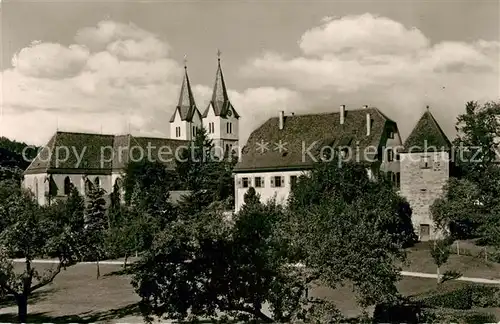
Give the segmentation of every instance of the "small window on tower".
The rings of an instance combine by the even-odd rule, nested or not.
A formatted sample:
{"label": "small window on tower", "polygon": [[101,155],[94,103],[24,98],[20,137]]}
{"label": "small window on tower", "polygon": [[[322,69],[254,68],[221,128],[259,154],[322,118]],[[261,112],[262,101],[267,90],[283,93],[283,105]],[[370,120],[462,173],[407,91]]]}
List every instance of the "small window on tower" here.
{"label": "small window on tower", "polygon": [[429,169],[430,167],[430,158],[427,156],[422,156],[421,159],[420,164],[420,168],[423,169]]}

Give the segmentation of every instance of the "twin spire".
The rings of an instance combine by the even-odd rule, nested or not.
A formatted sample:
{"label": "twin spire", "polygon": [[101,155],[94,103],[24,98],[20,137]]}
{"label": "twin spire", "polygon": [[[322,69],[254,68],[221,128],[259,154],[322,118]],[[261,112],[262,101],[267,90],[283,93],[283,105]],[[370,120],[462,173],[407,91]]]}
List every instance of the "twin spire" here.
{"label": "twin spire", "polygon": [[[226,117],[229,110],[233,111],[236,118],[240,118],[234,109],[228,98],[227,91],[222,72],[220,61],[221,53],[219,49],[217,53],[218,59],[218,64],[215,82],[210,103],[203,114],[203,118],[207,116],[210,109],[213,109],[216,116]],[[195,113],[197,113],[201,115],[196,105],[191,87],[187,70],[187,57],[184,55],[184,75],[180,91],[178,103],[170,121],[174,121],[177,113],[179,113],[181,120],[191,122]]]}

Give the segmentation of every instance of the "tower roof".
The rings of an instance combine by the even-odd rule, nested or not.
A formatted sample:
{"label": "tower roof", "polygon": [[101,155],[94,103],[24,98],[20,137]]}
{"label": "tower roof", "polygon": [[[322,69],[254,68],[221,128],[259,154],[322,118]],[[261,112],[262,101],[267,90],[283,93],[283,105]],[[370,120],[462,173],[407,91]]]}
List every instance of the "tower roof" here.
{"label": "tower roof", "polygon": [[405,150],[411,149],[412,152],[416,152],[432,147],[439,150],[449,150],[451,147],[451,143],[435,119],[431,112],[428,109],[422,116],[404,143]]}
{"label": "tower roof", "polygon": [[[218,64],[214,86],[211,100],[208,106],[204,112],[203,117],[207,116],[210,109],[212,107],[216,116],[226,117],[228,111],[233,110],[235,118],[239,118],[239,116],[229,100],[220,62],[220,55],[218,60]],[[218,56],[220,53],[218,51]]]}
{"label": "tower roof", "polygon": [[185,71],[183,81],[181,86],[179,98],[178,103],[174,112],[169,122],[173,122],[177,113],[179,113],[181,120],[186,121],[192,121],[193,116],[196,112],[200,113],[199,112],[196,106],[189,79],[187,71],[187,66],[184,66]]}

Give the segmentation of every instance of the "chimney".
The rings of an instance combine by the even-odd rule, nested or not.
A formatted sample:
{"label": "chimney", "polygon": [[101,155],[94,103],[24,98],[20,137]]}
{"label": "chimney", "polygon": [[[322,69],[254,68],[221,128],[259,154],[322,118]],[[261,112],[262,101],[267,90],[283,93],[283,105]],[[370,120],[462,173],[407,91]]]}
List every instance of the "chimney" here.
{"label": "chimney", "polygon": [[363,106],[363,107],[366,111],[367,109],[366,116],[366,135],[369,136],[370,136],[371,132],[371,116],[368,110],[368,106],[366,105]]}
{"label": "chimney", "polygon": [[279,129],[282,130],[283,130],[284,126],[284,111],[280,111],[279,118]]}
{"label": "chimney", "polygon": [[340,108],[340,124],[343,125],[345,121],[345,105],[341,105]]}

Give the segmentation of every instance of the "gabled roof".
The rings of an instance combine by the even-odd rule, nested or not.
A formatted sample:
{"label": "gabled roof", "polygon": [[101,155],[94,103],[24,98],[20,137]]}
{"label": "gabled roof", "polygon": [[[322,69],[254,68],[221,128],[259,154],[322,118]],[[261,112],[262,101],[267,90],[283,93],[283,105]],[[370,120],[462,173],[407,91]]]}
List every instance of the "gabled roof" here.
{"label": "gabled roof", "polygon": [[451,143],[429,110],[427,110],[422,116],[404,143],[404,151],[421,152],[432,147],[439,150],[449,150],[451,147]]}
{"label": "gabled roof", "polygon": [[108,135],[66,132],[57,132],[49,141],[26,170],[24,174],[52,173],[110,174],[114,171],[123,170],[129,161],[152,158],[152,160],[162,162],[170,169],[175,168],[175,153],[181,147],[188,147],[189,141],[159,138],[137,137],[130,135]]}
{"label": "gabled roof", "polygon": [[182,121],[186,121],[191,122],[194,115],[196,112],[200,117],[201,115],[196,105],[192,91],[187,71],[187,67],[185,67],[185,72],[183,80],[180,91],[179,100],[175,110],[169,122],[175,121],[175,117],[178,112]]}
{"label": "gabled roof", "polygon": [[[242,150],[240,162],[235,166],[235,172],[244,172],[258,169],[274,170],[295,168],[300,169],[312,167],[315,161],[319,160],[322,147],[330,147],[349,146],[355,151],[358,146],[361,160],[366,147],[371,147],[378,149],[383,143],[386,123],[395,123],[380,112],[377,108],[369,108],[354,110],[346,110],[344,124],[340,124],[340,112],[332,113],[285,116],[283,129],[279,131],[279,121],[278,117],[271,118],[253,132]],[[371,126],[370,136],[367,136],[366,115],[370,112]],[[286,150],[279,151],[280,141]],[[372,151],[371,158],[377,153]],[[309,151],[314,158],[309,157]],[[268,148],[263,150],[264,146]]]}
{"label": "gabled roof", "polygon": [[227,116],[227,112],[231,110],[236,118],[239,118],[239,115],[234,108],[229,100],[225,83],[219,59],[218,62],[218,66],[211,100],[209,103],[202,116],[207,117],[210,109],[213,109],[215,116],[220,116],[224,118]]}

